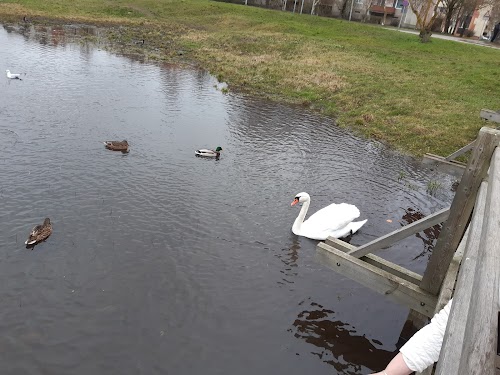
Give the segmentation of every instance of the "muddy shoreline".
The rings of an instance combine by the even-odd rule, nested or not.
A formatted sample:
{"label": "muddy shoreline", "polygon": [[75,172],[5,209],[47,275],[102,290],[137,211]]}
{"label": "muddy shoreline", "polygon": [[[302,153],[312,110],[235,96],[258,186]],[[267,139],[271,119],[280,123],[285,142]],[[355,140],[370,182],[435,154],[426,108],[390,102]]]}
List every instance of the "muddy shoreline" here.
{"label": "muddy shoreline", "polygon": [[59,39],[63,38],[65,43],[91,44],[99,48],[115,54],[128,57],[138,61],[152,63],[159,62],[201,68],[199,62],[189,56],[190,51],[176,43],[176,38],[180,34],[165,30],[163,28],[132,24],[117,24],[102,22],[89,23],[85,22],[72,22],[67,19],[29,18],[25,21],[12,19],[15,17],[6,17],[0,14],[0,22],[7,31],[14,31],[24,35],[32,34],[37,39],[44,39],[49,40],[53,34]]}

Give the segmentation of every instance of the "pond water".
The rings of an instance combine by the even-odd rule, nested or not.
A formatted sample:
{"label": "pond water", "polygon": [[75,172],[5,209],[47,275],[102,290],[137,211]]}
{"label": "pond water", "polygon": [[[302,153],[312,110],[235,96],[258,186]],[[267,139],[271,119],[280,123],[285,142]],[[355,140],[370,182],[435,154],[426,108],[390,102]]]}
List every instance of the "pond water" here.
{"label": "pond water", "polygon": [[[315,259],[316,241],[292,235],[291,226],[300,209],[289,206],[297,192],[306,191],[312,196],[311,213],[333,202],[355,203],[368,222],[350,241],[358,246],[450,204],[452,179],[422,167],[419,162],[391,151],[376,142],[360,139],[334,125],[334,121],[307,110],[231,93],[225,95],[214,77],[197,69],[140,62],[108,53],[93,45],[69,42],[65,36],[77,31],[68,26],[41,30],[5,26],[0,31],[0,68],[27,74],[22,81],[0,78],[0,274],[3,278],[0,287],[0,373],[5,374],[271,374],[366,374],[381,367],[392,357],[408,310],[331,271]],[[424,271],[436,234],[436,229],[419,233],[380,253],[383,257],[420,273]],[[23,244],[31,228],[49,216],[55,229],[49,239],[29,250]],[[127,139],[131,146],[129,154],[105,150],[101,141]],[[196,148],[224,147],[220,160],[195,158]]]}

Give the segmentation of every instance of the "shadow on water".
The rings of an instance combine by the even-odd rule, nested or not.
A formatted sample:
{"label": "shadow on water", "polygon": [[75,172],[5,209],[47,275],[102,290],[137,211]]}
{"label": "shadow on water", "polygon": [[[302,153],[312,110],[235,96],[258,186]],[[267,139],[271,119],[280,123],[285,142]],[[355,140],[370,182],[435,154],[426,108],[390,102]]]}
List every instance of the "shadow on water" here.
{"label": "shadow on water", "polygon": [[[442,224],[437,224],[429,228],[425,229],[421,232],[414,235],[418,238],[423,242],[423,248],[422,252],[414,257],[413,260],[420,258],[425,256],[430,257],[433,248],[442,228]],[[401,226],[407,225],[424,218],[426,215],[412,208],[407,208],[402,218]]]}
{"label": "shadow on water", "polygon": [[[318,349],[311,353],[316,356],[322,361],[333,366],[339,374],[355,375],[367,368],[373,371],[379,371],[381,364],[388,363],[398,351],[388,351],[380,348],[383,344],[374,340],[370,340],[357,332],[355,328],[346,323],[335,319],[335,312],[325,308],[321,305],[309,300],[309,307],[299,313],[293,324],[293,328],[289,330],[295,337],[304,340]],[[302,301],[302,305],[306,302]]]}

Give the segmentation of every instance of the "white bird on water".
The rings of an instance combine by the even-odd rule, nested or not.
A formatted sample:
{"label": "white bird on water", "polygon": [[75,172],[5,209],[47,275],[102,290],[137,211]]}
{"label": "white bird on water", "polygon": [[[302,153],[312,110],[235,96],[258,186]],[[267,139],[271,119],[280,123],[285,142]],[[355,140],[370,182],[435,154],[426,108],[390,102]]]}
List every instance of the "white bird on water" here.
{"label": "white bird on water", "polygon": [[306,215],[310,204],[310,195],[304,192],[302,192],[296,195],[291,205],[295,205],[298,203],[303,203],[301,210],[292,227],[292,232],[297,235],[306,237],[316,240],[324,240],[331,236],[335,238],[343,238],[358,231],[368,220],[354,222],[353,220],[360,216],[360,211],[356,206],[344,203],[338,204],[331,204],[319,210],[304,221]]}
{"label": "white bird on water", "polygon": [[10,70],[6,70],[6,72],[7,78],[12,79],[17,79],[21,80],[21,74],[17,73],[11,73]]}

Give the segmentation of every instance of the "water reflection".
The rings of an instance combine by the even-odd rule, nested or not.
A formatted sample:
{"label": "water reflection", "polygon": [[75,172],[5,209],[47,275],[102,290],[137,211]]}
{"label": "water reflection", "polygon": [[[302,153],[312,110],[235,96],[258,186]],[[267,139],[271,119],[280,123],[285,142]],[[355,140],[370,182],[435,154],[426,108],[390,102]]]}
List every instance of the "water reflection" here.
{"label": "water reflection", "polygon": [[300,244],[297,238],[293,238],[293,244],[288,248],[284,248],[278,253],[274,255],[283,263],[283,268],[279,271],[282,275],[281,281],[276,282],[282,286],[289,286],[294,283],[293,279],[298,275],[298,262],[299,256]]}
{"label": "water reflection", "polygon": [[[414,235],[418,238],[423,242],[423,247],[422,251],[418,255],[413,258],[413,260],[423,257],[427,255],[429,258],[432,253],[432,250],[442,228],[442,224],[437,224],[424,230]],[[410,207],[404,210],[405,213],[402,217],[403,222],[400,224],[403,226],[407,225],[424,218],[426,216],[421,212]]]}
{"label": "water reflection", "polygon": [[[350,325],[335,319],[335,312],[326,308],[315,302],[308,300],[309,306],[299,313],[290,330],[296,338],[301,338],[318,349],[311,353],[327,364],[332,365],[339,374],[356,375],[369,369],[373,371],[379,371],[382,363],[388,363],[397,352],[381,349],[382,343],[376,340],[371,340],[360,334]],[[307,301],[303,301],[298,305],[303,305]]]}
{"label": "water reflection", "polygon": [[48,26],[31,24],[30,20],[16,25],[2,25],[4,29],[9,33],[16,32],[23,36],[26,41],[31,40],[36,41],[42,45],[49,45],[54,47],[65,46],[69,43],[77,39],[79,40],[80,48],[83,48],[87,53],[94,49],[94,46],[84,39],[90,37],[99,37],[98,28],[91,26],[69,25],[56,25]]}

